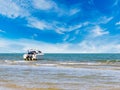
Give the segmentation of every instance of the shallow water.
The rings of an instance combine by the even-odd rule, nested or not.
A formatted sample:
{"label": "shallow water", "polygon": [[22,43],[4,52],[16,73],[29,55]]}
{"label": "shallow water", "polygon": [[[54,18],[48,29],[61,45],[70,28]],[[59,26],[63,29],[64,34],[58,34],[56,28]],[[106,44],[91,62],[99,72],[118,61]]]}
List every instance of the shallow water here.
{"label": "shallow water", "polygon": [[[0,58],[2,57],[2,59],[0,61],[0,90],[119,90],[120,88],[120,65],[118,53],[117,55],[102,55],[100,56],[96,54],[96,56],[91,54],[91,56],[83,55],[83,58],[81,54],[80,57],[77,53],[77,55],[59,54],[55,54],[57,55],[51,54],[45,55],[43,60],[33,61],[26,61],[22,60],[22,54],[17,54],[16,56],[12,57],[12,54],[8,56],[10,57],[5,57],[7,55],[3,55],[4,57],[0,56]],[[102,60],[100,57],[104,57],[103,61],[100,60]],[[112,56],[117,56],[113,58],[109,58]],[[90,61],[87,57],[91,57]],[[99,57],[99,61],[97,58]],[[94,58],[95,59],[91,59],[92,58]],[[69,60],[68,58],[69,55]],[[106,60],[105,57],[105,56],[106,56]]]}

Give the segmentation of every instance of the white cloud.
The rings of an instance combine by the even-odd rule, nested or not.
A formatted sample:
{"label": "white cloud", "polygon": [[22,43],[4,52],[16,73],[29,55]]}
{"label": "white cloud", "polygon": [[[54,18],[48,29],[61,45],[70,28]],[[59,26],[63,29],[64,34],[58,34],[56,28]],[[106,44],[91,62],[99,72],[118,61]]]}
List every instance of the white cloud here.
{"label": "white cloud", "polygon": [[52,30],[56,30],[54,31],[60,34],[64,34],[64,32],[69,32],[77,29],[82,27],[83,24],[80,24],[72,26],[66,27],[68,25],[62,25],[61,22],[54,22],[50,23],[42,20],[38,20],[37,18],[30,17],[26,20],[28,20],[28,25],[27,26],[41,30],[47,30],[45,29]]}
{"label": "white cloud", "polygon": [[104,31],[100,26],[96,26],[93,28],[94,29],[90,31],[91,35],[94,37],[96,37],[109,34],[109,32],[108,31]]}
{"label": "white cloud", "polygon": [[70,41],[74,41],[76,38],[76,36],[73,36],[73,37],[68,40]]}
{"label": "white cloud", "polygon": [[5,33],[5,31],[0,29],[1,34],[2,33]]}
{"label": "white cloud", "polygon": [[114,17],[110,17],[102,16],[98,18],[97,19],[94,23],[91,24],[106,24],[110,22]]}
{"label": "white cloud", "polygon": [[50,0],[31,0],[27,1],[21,0],[14,0],[16,1],[12,0],[0,0],[0,14],[9,18],[25,17],[27,18],[28,16],[33,17],[31,11],[32,13],[34,9],[42,10],[46,11],[47,9],[49,13],[49,11],[52,12],[56,12],[58,16],[65,15],[70,16],[75,14],[79,12],[81,10],[76,8],[68,9],[67,10],[62,7],[58,7],[58,6],[54,1]]}
{"label": "white cloud", "polygon": [[48,10],[52,9],[51,12],[56,12],[58,15],[59,16],[65,15],[70,16],[77,14],[79,11],[80,13],[80,9],[76,8],[68,9],[67,10],[62,7],[63,6],[58,6],[54,1],[50,0],[33,0],[33,7],[40,10]]}
{"label": "white cloud", "polygon": [[[53,30],[57,33],[60,34],[64,34],[65,32],[69,32],[80,29],[81,27],[86,26],[90,23],[88,22],[86,22],[74,25],[70,25],[64,24],[60,22],[55,21],[51,22],[48,22],[43,20],[39,20],[36,18],[32,17],[28,17],[27,19],[28,23],[27,26],[30,27],[35,28],[41,30]],[[80,32],[76,31],[76,34]]]}
{"label": "white cloud", "polygon": [[64,42],[69,41],[70,42],[75,40],[76,38],[76,36],[75,35],[71,37],[70,36],[68,33],[66,36],[65,34],[65,37],[63,39]]}
{"label": "white cloud", "polygon": [[45,53],[109,53],[113,52],[111,53],[116,53],[120,52],[120,43],[117,41],[111,42],[103,40],[98,40],[100,41],[95,40],[87,39],[77,44],[66,43],[62,43],[52,44],[40,41],[38,41],[27,39],[15,39],[17,40],[4,39],[0,38],[0,51],[1,53],[6,52],[19,52],[17,53],[25,52],[28,50],[26,49],[31,49],[31,48],[35,49],[39,49]]}
{"label": "white cloud", "polygon": [[118,5],[119,1],[120,0],[114,0],[112,7],[113,6],[114,6]]}
{"label": "white cloud", "polygon": [[[59,33],[63,34],[65,32],[69,32],[79,29],[84,26],[88,25],[90,23],[87,22],[83,22],[85,23],[82,23],[74,25],[68,26],[70,25],[63,25],[62,27],[62,25],[58,27],[57,25],[55,30]],[[76,33],[77,33],[77,32],[76,31]]]}
{"label": "white cloud", "polygon": [[0,0],[0,14],[10,18],[23,17],[28,15],[27,11],[25,11],[22,9],[15,3],[11,0]]}
{"label": "white cloud", "polygon": [[33,0],[33,6],[37,9],[44,10],[48,10],[56,7],[55,1],[54,3],[52,0]]}
{"label": "white cloud", "polygon": [[50,23],[44,22],[46,21],[39,20],[35,18],[28,18],[28,25],[27,26],[34,28],[36,28],[40,30],[50,29],[52,27],[48,24]]}
{"label": "white cloud", "polygon": [[64,37],[63,41],[64,41],[68,40],[70,36],[68,34]]}
{"label": "white cloud", "polygon": [[115,25],[120,25],[120,21],[118,23],[117,21]]}
{"label": "white cloud", "polygon": [[63,43],[65,44],[51,44],[44,42],[38,41],[27,39],[15,39],[17,40],[13,39],[15,40],[4,39],[0,38],[0,51],[1,53],[6,52],[16,52],[21,53],[19,52],[24,52],[28,49],[32,49],[31,48],[35,49],[39,49],[44,52],[46,53],[51,52],[52,53],[57,52],[55,53],[61,52],[61,53],[65,51],[66,53],[66,49],[68,46],[68,44]]}
{"label": "white cloud", "polygon": [[[81,27],[81,24],[76,25],[74,26],[70,26],[66,28],[66,25],[65,27],[61,25],[62,26],[56,26],[58,25],[53,22],[55,22],[54,20],[51,24],[51,21],[50,23],[44,20],[38,20],[37,18],[33,17],[30,10],[28,9],[30,8],[25,8],[28,6],[26,5],[27,3],[24,4],[24,1],[18,1],[20,0],[15,1],[9,0],[0,0],[0,14],[9,18],[25,17],[28,22],[27,26],[34,28],[36,28],[40,30],[44,30],[49,29],[54,30],[58,33],[60,34],[64,34],[64,31],[68,31],[68,32]],[[32,0],[34,1],[30,3],[33,3],[34,7],[40,10],[47,10],[52,9],[53,12],[54,10],[57,14],[61,13],[63,16],[64,14],[69,16],[72,15],[73,15],[79,12],[80,10],[76,8],[69,9],[67,13],[63,8],[59,8],[56,3],[50,0]],[[60,24],[61,24],[61,22],[57,22]]]}
{"label": "white cloud", "polygon": [[57,14],[59,17],[64,16],[70,17],[77,14],[77,13],[81,12],[81,9],[75,8],[69,8],[63,9],[65,8],[56,6],[55,10],[54,10]]}
{"label": "white cloud", "polygon": [[70,9],[69,13],[67,13],[71,16],[72,15],[78,14],[76,13],[80,12],[80,9],[74,8],[75,9]]}
{"label": "white cloud", "polygon": [[38,37],[38,34],[34,33],[31,37],[32,39],[36,39],[34,38]]}
{"label": "white cloud", "polygon": [[120,52],[119,50],[120,48],[120,43],[114,42],[110,42],[102,40],[101,41],[99,40],[100,41],[94,40],[84,40],[83,42],[79,43],[79,47],[80,49],[81,47],[80,52],[89,53],[116,53]]}
{"label": "white cloud", "polygon": [[114,18],[112,17],[104,17],[102,18],[101,19],[101,23],[105,24],[109,22]]}

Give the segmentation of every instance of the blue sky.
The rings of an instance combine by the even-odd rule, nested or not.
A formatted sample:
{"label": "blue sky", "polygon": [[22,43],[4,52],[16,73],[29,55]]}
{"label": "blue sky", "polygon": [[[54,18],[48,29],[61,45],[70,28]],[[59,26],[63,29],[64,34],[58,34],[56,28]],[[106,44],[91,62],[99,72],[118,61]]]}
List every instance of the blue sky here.
{"label": "blue sky", "polygon": [[23,52],[28,49],[30,48],[39,49],[44,52],[47,53],[119,53],[120,51],[120,1],[118,0],[0,0],[0,52]]}

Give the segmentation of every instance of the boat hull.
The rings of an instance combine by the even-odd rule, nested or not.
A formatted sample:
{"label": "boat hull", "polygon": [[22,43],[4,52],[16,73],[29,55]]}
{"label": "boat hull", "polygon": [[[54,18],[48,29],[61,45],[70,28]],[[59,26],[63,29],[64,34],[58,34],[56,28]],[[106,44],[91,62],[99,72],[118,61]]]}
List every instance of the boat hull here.
{"label": "boat hull", "polygon": [[24,54],[23,56],[24,60],[30,61],[33,60],[42,60],[43,59],[43,55],[45,54],[41,53],[39,54],[32,55],[30,54]]}

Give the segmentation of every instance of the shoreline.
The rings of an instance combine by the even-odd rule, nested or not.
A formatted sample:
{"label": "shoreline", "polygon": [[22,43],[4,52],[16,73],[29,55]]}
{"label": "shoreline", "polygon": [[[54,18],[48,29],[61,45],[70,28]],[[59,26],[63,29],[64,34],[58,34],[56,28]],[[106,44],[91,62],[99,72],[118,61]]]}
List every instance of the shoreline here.
{"label": "shoreline", "polygon": [[[88,64],[90,65],[81,64],[83,65],[77,64],[79,65],[73,64],[75,65],[69,64],[67,67],[65,63],[64,64],[63,66],[59,65],[57,66],[49,64],[37,65],[0,65],[1,78],[0,79],[1,84],[0,87],[1,90],[64,90],[68,89],[83,90],[119,90],[120,88],[119,83],[120,85],[120,76],[119,78],[120,72],[120,66],[112,65],[113,64],[101,65],[94,65]],[[13,76],[14,78],[10,77]],[[20,72],[17,72],[18,71]]]}
{"label": "shoreline", "polygon": [[26,67],[31,68],[36,68],[34,67],[39,68],[44,67],[42,68],[47,67],[45,68],[49,67],[47,68],[51,67],[55,68],[53,67],[62,68],[71,68],[75,69],[73,68],[80,69],[78,68],[88,69],[92,69],[107,70],[120,70],[120,63],[115,63],[117,62],[113,63],[109,62],[109,63],[93,62],[39,62],[35,61],[37,62],[32,61],[26,62],[28,61],[7,61],[7,63],[0,63],[0,68],[2,66],[6,67],[21,68],[25,68],[23,67],[28,68]]}

